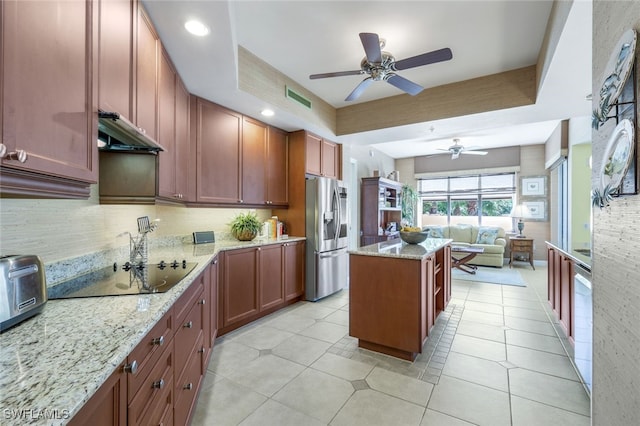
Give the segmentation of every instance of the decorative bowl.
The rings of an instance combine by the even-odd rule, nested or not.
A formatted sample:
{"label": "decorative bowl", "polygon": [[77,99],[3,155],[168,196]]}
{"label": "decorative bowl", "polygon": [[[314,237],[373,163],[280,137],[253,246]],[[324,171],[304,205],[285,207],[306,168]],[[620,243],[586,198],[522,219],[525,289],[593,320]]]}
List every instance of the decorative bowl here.
{"label": "decorative bowl", "polygon": [[400,231],[400,238],[405,242],[411,244],[418,244],[425,241],[428,237],[428,233],[426,232],[410,232]]}
{"label": "decorative bowl", "polygon": [[233,236],[239,240],[240,241],[250,241],[254,239],[257,235],[257,232],[255,232],[248,230],[244,230],[239,232],[234,232],[232,231]]}

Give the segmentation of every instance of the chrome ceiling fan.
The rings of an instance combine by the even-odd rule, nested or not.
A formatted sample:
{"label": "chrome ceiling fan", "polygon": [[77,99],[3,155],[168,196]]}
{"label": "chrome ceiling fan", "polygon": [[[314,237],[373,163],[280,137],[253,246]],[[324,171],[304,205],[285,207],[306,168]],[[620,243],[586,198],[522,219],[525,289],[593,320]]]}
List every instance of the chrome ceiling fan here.
{"label": "chrome ceiling fan", "polygon": [[465,147],[459,144],[460,140],[456,138],[453,139],[454,144],[447,148],[446,149],[438,148],[439,151],[445,151],[451,153],[451,159],[457,159],[460,154],[481,155],[485,155],[489,152],[485,151],[474,150],[480,147],[469,147],[465,148]]}
{"label": "chrome ceiling fan", "polygon": [[416,95],[422,91],[423,87],[395,73],[407,69],[444,61],[452,59],[452,52],[448,47],[397,61],[390,53],[382,50],[385,45],[385,40],[379,38],[378,34],[372,33],[360,33],[359,35],[367,57],[362,59],[359,70],[314,74],[310,75],[310,79],[366,74],[369,74],[347,97],[344,101],[352,101],[358,98],[373,81],[385,81],[411,95]]}

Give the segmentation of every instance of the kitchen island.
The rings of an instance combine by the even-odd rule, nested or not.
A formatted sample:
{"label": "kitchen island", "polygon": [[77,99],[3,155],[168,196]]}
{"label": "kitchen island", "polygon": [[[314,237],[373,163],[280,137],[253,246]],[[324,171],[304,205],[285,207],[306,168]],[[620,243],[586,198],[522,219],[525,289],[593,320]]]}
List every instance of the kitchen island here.
{"label": "kitchen island", "polygon": [[400,358],[413,361],[419,354],[439,313],[445,309],[451,297],[451,239],[428,238],[425,242],[418,244],[408,244],[397,239],[358,248],[349,252],[350,256],[349,312],[350,335],[357,338],[359,347],[383,353]]}

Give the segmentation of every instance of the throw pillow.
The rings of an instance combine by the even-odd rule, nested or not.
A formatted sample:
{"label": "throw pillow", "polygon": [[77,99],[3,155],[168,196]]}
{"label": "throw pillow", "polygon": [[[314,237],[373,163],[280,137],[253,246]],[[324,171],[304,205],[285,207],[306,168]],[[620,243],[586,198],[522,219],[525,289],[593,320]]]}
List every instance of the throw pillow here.
{"label": "throw pillow", "polygon": [[442,228],[443,227],[427,227],[422,230],[427,233],[428,238],[444,238],[444,232]]}
{"label": "throw pillow", "polygon": [[479,227],[478,232],[476,243],[479,244],[494,244],[499,232],[499,229],[494,227]]}

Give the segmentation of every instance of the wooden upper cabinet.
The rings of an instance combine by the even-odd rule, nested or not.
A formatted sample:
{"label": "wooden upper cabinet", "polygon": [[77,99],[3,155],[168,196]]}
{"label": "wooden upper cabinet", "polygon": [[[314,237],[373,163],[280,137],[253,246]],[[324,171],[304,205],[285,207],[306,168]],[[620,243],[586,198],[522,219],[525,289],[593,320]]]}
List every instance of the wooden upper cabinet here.
{"label": "wooden upper cabinet", "polygon": [[267,171],[266,179],[267,185],[267,198],[268,204],[272,205],[287,206],[289,201],[288,190],[289,186],[288,177],[288,137],[286,132],[269,126],[268,132],[267,155],[266,163]]}
{"label": "wooden upper cabinet", "polygon": [[242,143],[241,139],[242,125],[242,116],[215,104],[202,99],[197,98],[195,105],[196,122],[195,126],[196,150],[195,156],[196,168],[196,202],[229,204],[241,202],[241,191]]}
{"label": "wooden upper cabinet", "polygon": [[157,139],[157,102],[158,98],[157,85],[159,54],[160,43],[152,23],[141,5],[138,6],[137,26],[136,65],[135,93],[136,115],[134,122],[148,134],[152,139]]}
{"label": "wooden upper cabinet", "polygon": [[306,172],[313,175],[322,176],[322,164],[321,160],[322,154],[322,139],[319,137],[309,133],[306,133]]}
{"label": "wooden upper cabinet", "polygon": [[333,142],[324,139],[309,132],[303,131],[305,135],[306,146],[305,147],[305,155],[306,173],[318,176],[323,176],[331,178],[340,179],[341,175],[340,170],[341,157],[340,152],[340,146]]}
{"label": "wooden upper cabinet", "polygon": [[246,204],[267,204],[266,193],[266,185],[265,178],[266,174],[265,163],[267,144],[267,125],[247,117],[243,117],[242,144],[242,202]]}
{"label": "wooden upper cabinet", "polygon": [[162,48],[162,53],[160,59],[158,89],[158,115],[159,131],[157,140],[165,150],[158,153],[158,195],[165,197],[179,199],[179,195],[176,190],[176,79],[176,73],[166,52]]}
{"label": "wooden upper cabinet", "polygon": [[100,0],[99,5],[100,10],[99,45],[98,96],[99,108],[105,111],[118,112],[131,121],[134,120],[131,103],[133,59],[132,55],[134,43],[133,35],[134,19],[137,13],[136,2],[129,0]]}
{"label": "wooden upper cabinet", "polygon": [[335,143],[326,140],[322,140],[321,168],[323,176],[332,178],[336,179],[340,176],[339,169],[340,166],[339,161],[339,146]]}
{"label": "wooden upper cabinet", "polygon": [[[3,194],[54,196],[80,198],[89,196],[88,185],[81,186],[75,194],[66,192],[59,184],[31,188],[29,182],[22,181],[25,175],[34,176],[44,175],[88,183],[96,182],[97,174],[97,99],[93,91],[92,79],[97,67],[97,4],[93,2],[59,0],[43,2],[17,1],[3,2],[1,9],[0,107],[2,111],[0,120],[1,142],[10,153],[21,149],[28,155],[25,163],[6,158],[1,160],[0,187]],[[21,184],[30,188],[21,193]]]}
{"label": "wooden upper cabinet", "polygon": [[191,150],[189,136],[189,122],[190,118],[189,103],[190,95],[179,76],[176,76],[175,103],[175,190],[178,196],[181,201],[191,201],[195,199],[195,194],[190,191],[189,180],[195,180],[195,174],[189,170],[189,156]]}

